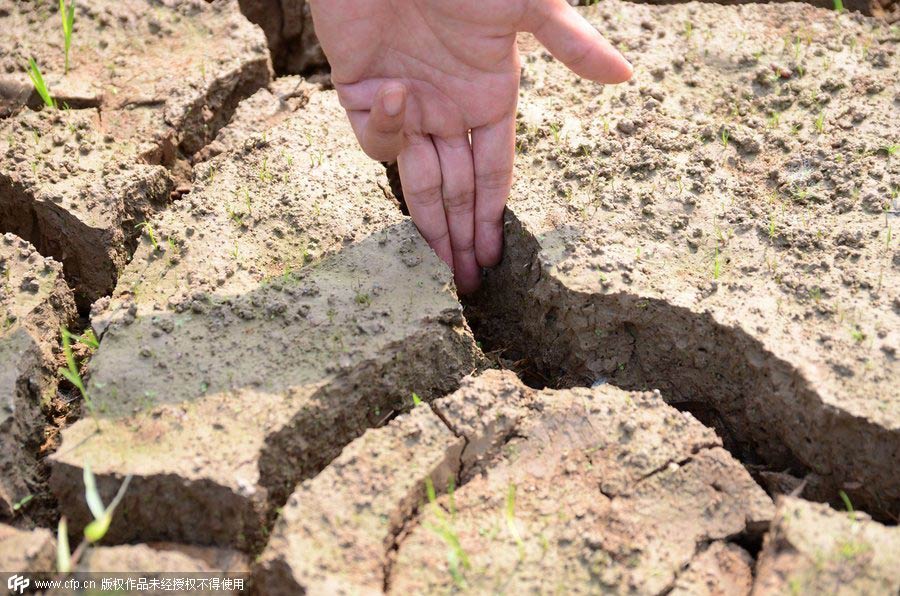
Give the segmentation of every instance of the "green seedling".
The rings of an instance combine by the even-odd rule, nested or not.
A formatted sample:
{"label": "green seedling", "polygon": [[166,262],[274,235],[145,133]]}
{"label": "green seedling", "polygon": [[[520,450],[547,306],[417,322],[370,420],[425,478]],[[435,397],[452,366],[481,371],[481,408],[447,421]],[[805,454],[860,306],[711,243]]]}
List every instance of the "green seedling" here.
{"label": "green seedling", "polygon": [[108,507],[104,507],[103,503],[96,486],[96,481],[89,464],[84,464],[83,476],[86,494],[86,501],[91,512],[94,520],[85,527],[84,532],[85,539],[91,544],[97,543],[106,535],[112,520],[113,513],[120,503],[130,483],[132,476],[128,475],[120,486],[113,500]]}
{"label": "green seedling", "polygon": [[519,554],[519,559],[522,560],[525,558],[525,544],[519,532],[515,517],[516,489],[516,485],[510,484],[508,489],[505,512],[505,519],[507,528],[517,545]]}
{"label": "green seedling", "polygon": [[717,246],[714,253],[713,276],[714,280],[718,280],[721,275],[721,265],[720,254]]}
{"label": "green seedling", "polygon": [[456,587],[462,590],[467,588],[462,569],[471,569],[471,564],[460,542],[458,535],[453,526],[452,521],[455,516],[455,510],[452,479],[448,489],[450,500],[450,519],[436,502],[436,493],[430,477],[425,481],[428,500],[437,519],[438,524],[427,524],[428,528],[444,541],[448,548],[448,569]]}
{"label": "green seedling", "polygon": [[72,0],[67,4],[65,0],[59,0],[59,10],[61,15],[64,38],[65,57],[64,74],[67,74],[69,69],[69,58],[74,20],[74,0]]}
{"label": "green seedling", "polygon": [[847,493],[843,490],[839,490],[839,495],[848,513],[853,514],[854,510],[852,503]]}
{"label": "green seedling", "polygon": [[881,148],[887,156],[891,157],[897,154],[898,150],[900,150],[900,144],[894,143],[896,144],[887,145]]}
{"label": "green seedling", "polygon": [[146,222],[141,223],[136,225],[135,228],[141,230],[147,234],[152,246],[153,246],[154,251],[159,251],[160,247],[156,237],[155,231],[153,227],[150,223]]}
{"label": "green seedling", "polygon": [[65,327],[61,327],[61,333],[63,350],[67,366],[67,368],[60,368],[58,372],[64,378],[77,388],[82,396],[88,408],[92,410],[92,403],[84,384],[80,372],[79,367],[72,350],[72,340],[78,341],[78,338],[69,332]]}
{"label": "green seedling", "polygon": [[820,134],[824,134],[824,125],[825,115],[824,110],[819,113],[814,123],[816,131]]}
{"label": "green seedling", "polygon": [[851,328],[850,334],[852,338],[855,342],[860,343],[866,339],[866,335],[857,325]]}
{"label": "green seedling", "polygon": [[416,407],[422,405],[423,401],[417,394],[416,392],[413,392],[412,395],[413,406]]}
{"label": "green seedling", "polygon": [[68,534],[67,521],[65,515],[59,520],[57,535],[57,569],[60,573],[67,574],[72,571],[72,561],[68,538]]}
{"label": "green seedling", "polygon": [[723,129],[721,133],[721,139],[723,146],[724,149],[727,149],[730,137],[730,135],[727,129]]}
{"label": "green seedling", "polygon": [[28,73],[35,89],[46,106],[50,108],[56,108],[56,102],[51,96],[45,83],[41,72],[37,64],[33,58],[29,58],[29,62]]}
{"label": "green seedling", "polygon": [[34,494],[29,494],[15,503],[14,503],[12,508],[14,512],[20,511],[22,509],[34,498]]}
{"label": "green seedling", "polygon": [[554,138],[554,142],[558,144],[560,139],[560,126],[556,123],[551,123],[549,126],[552,134]]}
{"label": "green seedling", "polygon": [[844,10],[843,0],[834,0],[834,10],[839,13],[842,13]]}
{"label": "green seedling", "polygon": [[110,526],[114,512],[121,502],[132,479],[131,475],[126,476],[109,506],[104,506],[96,485],[96,481],[89,464],[85,464],[83,470],[83,479],[85,487],[85,500],[94,519],[84,529],[84,538],[75,551],[71,552],[69,546],[67,520],[65,516],[60,519],[57,535],[57,567],[59,572],[65,574],[70,573],[88,547],[99,542],[107,533]]}

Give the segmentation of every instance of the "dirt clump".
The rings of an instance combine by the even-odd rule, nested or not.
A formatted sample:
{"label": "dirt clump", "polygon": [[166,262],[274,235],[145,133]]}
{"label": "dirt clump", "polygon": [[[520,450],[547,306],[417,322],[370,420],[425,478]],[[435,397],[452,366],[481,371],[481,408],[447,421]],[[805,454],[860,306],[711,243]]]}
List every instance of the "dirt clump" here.
{"label": "dirt clump", "polygon": [[297,76],[288,76],[275,79],[269,87],[261,89],[240,103],[228,124],[220,130],[213,141],[202,149],[195,157],[195,161],[205,161],[225,151],[239,148],[252,137],[261,135],[306,105],[311,95],[320,89],[316,86]]}
{"label": "dirt clump", "polygon": [[796,498],[780,497],[772,526],[759,557],[754,595],[794,593],[867,594],[896,594],[900,589],[900,528],[886,527],[857,512],[841,512],[821,504],[807,502]]}
{"label": "dirt clump", "polygon": [[140,163],[131,145],[117,141],[105,130],[100,113],[96,109],[26,111],[0,122],[0,228],[30,240],[41,254],[51,256],[63,264],[66,278],[75,291],[80,306],[86,309],[95,300],[112,291],[117,277],[135,246],[140,232],[137,226],[151,214],[168,203],[173,181],[164,167]]}
{"label": "dirt clump", "polygon": [[0,523],[0,569],[21,574],[48,574],[55,570],[56,562],[56,541],[53,534],[48,529],[22,530]]}
{"label": "dirt clump", "polygon": [[51,259],[45,259],[27,242],[8,233],[0,237],[0,365],[0,519],[8,519],[15,515],[24,515],[13,508],[20,508],[39,491],[38,452],[43,441],[44,417],[42,409],[47,408],[57,389],[55,360],[60,327],[68,325],[75,317],[75,308],[71,292],[63,279],[61,265]]}
{"label": "dirt clump", "polygon": [[666,405],[656,393],[628,393],[612,387],[537,392],[526,387],[510,372],[488,371],[479,377],[467,378],[455,394],[421,406],[352,442],[321,474],[305,482],[293,493],[253,576],[259,593],[286,594],[300,590],[375,593],[443,592],[462,587],[475,592],[597,588],[659,592],[673,585],[681,570],[699,554],[707,558],[707,547],[761,531],[772,514],[772,503],[744,469],[723,450],[717,436],[690,416]]}
{"label": "dirt clump", "polygon": [[[626,86],[605,87],[581,81],[525,38],[516,179],[508,207],[505,258],[466,313],[486,349],[504,351],[510,360],[524,360],[554,387],[609,382],[628,389],[659,389],[668,402],[694,413],[723,436],[727,447],[754,468],[808,479],[806,497],[837,502],[838,489],[848,492],[856,505],[884,519],[900,515],[900,404],[893,389],[900,383],[897,355],[900,344],[900,270],[894,218],[887,212],[900,170],[895,152],[900,66],[889,28],[877,20],[794,4],[732,7],[685,5],[657,7],[609,2],[583,12],[592,23],[625,48],[635,64],[635,79]],[[686,25],[663,29],[652,24],[664,22]]]}
{"label": "dirt clump", "polygon": [[52,487],[75,529],[89,520],[79,485],[84,463],[91,463],[102,493],[110,498],[126,473],[135,476],[108,537],[113,542],[162,540],[253,548],[261,542],[274,509],[285,501],[297,482],[318,472],[352,439],[411,406],[413,391],[425,398],[446,394],[482,362],[453,290],[451,275],[386,196],[387,182],[382,168],[362,154],[333,92],[313,94],[307,107],[267,133],[199,166],[193,193],[153,220],[111,299],[95,305],[91,323],[102,342],[91,363],[89,389],[94,407],[90,415],[64,431],[62,446],[53,457]]}

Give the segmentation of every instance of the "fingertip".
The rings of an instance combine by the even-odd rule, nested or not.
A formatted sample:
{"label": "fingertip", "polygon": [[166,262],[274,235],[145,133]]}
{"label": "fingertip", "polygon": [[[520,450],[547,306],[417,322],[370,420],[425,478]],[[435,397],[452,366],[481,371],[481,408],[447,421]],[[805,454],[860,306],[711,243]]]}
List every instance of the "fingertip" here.
{"label": "fingertip", "polygon": [[406,99],[406,87],[402,83],[396,82],[390,82],[384,84],[379,94],[383,110],[388,117],[397,117],[402,113],[405,107]]}

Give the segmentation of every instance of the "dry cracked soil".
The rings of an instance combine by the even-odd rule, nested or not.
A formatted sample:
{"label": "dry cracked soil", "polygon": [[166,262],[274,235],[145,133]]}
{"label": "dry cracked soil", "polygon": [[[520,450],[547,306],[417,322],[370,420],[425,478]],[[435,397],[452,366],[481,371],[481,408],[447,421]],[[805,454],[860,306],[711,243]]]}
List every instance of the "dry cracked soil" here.
{"label": "dry cracked soil", "polygon": [[[361,153],[322,66],[305,0],[106,0],[77,5],[68,73],[56,6],[0,0],[0,474],[0,571],[54,574],[58,518],[65,515],[73,547],[91,519],[83,477],[89,466],[105,504],[131,478],[106,536],[76,561],[76,571],[197,572],[246,577],[251,594],[377,594],[381,593],[896,594],[900,588],[900,371],[900,257],[896,237],[900,166],[900,32],[882,14],[892,3],[859,3],[840,13],[805,4],[633,4],[612,0],[579,10],[635,63],[634,81],[612,88],[579,80],[524,34],[515,180],[505,217],[505,257],[476,295],[458,299],[451,276],[403,214],[402,190],[386,169]],[[56,372],[67,365],[59,329],[95,333],[99,348],[84,339],[72,347],[85,392]],[[24,69],[33,55],[58,106],[43,107]]]}

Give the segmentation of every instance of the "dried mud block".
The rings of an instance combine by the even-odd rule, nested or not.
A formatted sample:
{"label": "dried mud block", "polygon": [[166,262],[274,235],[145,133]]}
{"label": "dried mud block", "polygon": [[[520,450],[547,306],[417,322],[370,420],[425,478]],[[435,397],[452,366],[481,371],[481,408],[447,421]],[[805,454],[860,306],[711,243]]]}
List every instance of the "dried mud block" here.
{"label": "dried mud block", "polygon": [[[210,3],[191,0],[168,0],[162,3],[145,0],[103,0],[75,5],[74,29],[68,73],[63,75],[65,55],[57,5],[1,0],[0,5],[0,27],[11,34],[4,36],[0,65],[8,80],[27,82],[28,57],[36,58],[52,96],[73,108],[96,107],[102,110],[104,127],[120,141],[133,143],[140,154],[153,163],[170,163],[178,149],[188,157],[206,145],[228,121],[238,102],[268,84],[271,74],[263,33],[240,14],[235,0]],[[30,103],[36,109],[40,101]]]}
{"label": "dried mud block", "polygon": [[670,594],[678,596],[734,596],[750,594],[753,582],[753,559],[743,548],[730,543],[714,542],[705,550],[696,556],[679,576]]}
{"label": "dried mud block", "polygon": [[51,259],[45,259],[28,243],[9,233],[0,237],[0,518],[12,516],[14,505],[30,495],[34,486],[36,459],[42,439],[43,420],[42,406],[47,405],[56,390],[57,382],[54,354],[58,340],[60,326],[68,325],[76,316],[71,292],[62,277],[62,267]]}
{"label": "dried mud block", "polygon": [[241,11],[250,21],[259,25],[265,33],[276,71],[280,73],[304,74],[327,66],[326,58],[316,37],[309,2],[305,0],[239,0]]}
{"label": "dried mud block", "polygon": [[154,543],[98,547],[87,550],[84,557],[79,563],[77,571],[94,573],[113,572],[174,573],[180,572],[193,573],[203,572],[244,573],[249,572],[249,561],[246,555],[233,550],[210,547],[189,546],[171,543]]}
{"label": "dried mud block", "polygon": [[[254,590],[264,594],[321,593],[441,593],[465,586],[474,593],[497,591],[547,591],[564,586],[566,592],[614,590],[657,593],[671,587],[684,566],[711,568],[710,554],[738,552],[724,541],[743,534],[757,534],[772,516],[773,504],[739,464],[721,448],[717,436],[690,416],[666,405],[656,393],[628,393],[611,387],[539,392],[524,387],[511,372],[487,371],[482,376],[465,378],[458,391],[364,434],[316,477],[302,483],[291,497],[254,572]],[[736,584],[744,569],[722,556],[720,566],[730,565]],[[440,496],[432,503],[427,495],[428,480]]]}
{"label": "dried mud block", "polygon": [[[900,403],[896,389],[900,384],[900,268],[895,219],[886,213],[900,169],[896,154],[900,62],[889,28],[877,20],[794,4],[645,6],[612,1],[582,13],[616,43],[625,44],[637,72],[632,83],[609,88],[580,80],[524,38],[516,181],[508,204],[505,262],[493,272],[467,315],[490,349],[505,349],[512,360],[526,356],[544,376],[563,386],[609,382],[627,389],[659,389],[667,401],[694,413],[723,436],[727,448],[741,458],[801,478],[811,474],[805,496],[832,501],[845,489],[857,506],[888,519],[900,513]],[[691,23],[671,33],[670,23]],[[795,35],[795,23],[804,23],[804,33]]]}
{"label": "dried mud block", "polygon": [[196,156],[196,161],[205,161],[225,151],[239,148],[255,135],[265,135],[268,130],[290,116],[294,112],[306,105],[311,94],[318,90],[318,86],[309,83],[297,76],[288,76],[274,80],[270,89],[261,89],[240,103],[228,125],[220,130],[213,142],[202,149]]}
{"label": "dried mud block", "polygon": [[423,593],[464,587],[476,593],[500,590],[515,592],[566,590],[574,593],[604,591],[659,593],[671,587],[682,569],[700,555],[705,545],[760,531],[772,514],[772,502],[735,460],[721,448],[719,438],[689,415],[670,407],[655,393],[630,393],[611,387],[554,391],[509,390],[515,379],[510,373],[491,373],[465,384],[458,393],[433,403],[436,411],[455,433],[466,438],[459,488],[422,507],[405,528],[385,583],[389,593]]}
{"label": "dried mud block", "polygon": [[40,574],[54,572],[56,565],[56,542],[52,533],[45,529],[37,529],[29,531],[17,529],[0,523],[0,569],[7,572]]}
{"label": "dried mud block", "polygon": [[367,432],[344,449],[340,456],[318,475],[300,485],[283,509],[265,551],[254,569],[254,590],[260,594],[382,593],[390,552],[405,522],[425,498],[425,480],[431,478],[435,486],[444,486],[459,473],[463,439],[456,437],[426,404],[394,420],[388,426]]}
{"label": "dried mud block", "polygon": [[104,294],[109,294],[136,243],[139,232],[136,225],[168,202],[172,184],[165,167],[141,164],[132,145],[117,141],[105,130],[99,111],[94,109],[25,111],[0,122],[0,229],[14,233],[32,242],[40,253],[63,263],[66,278],[74,289],[80,305],[85,307]]}
{"label": "dried mud block", "polygon": [[103,343],[92,359],[89,386],[95,412],[64,431],[62,447],[53,458],[52,488],[76,528],[88,521],[81,490],[81,466],[90,462],[103,494],[109,499],[126,473],[135,475],[108,536],[114,542],[141,539],[248,547],[260,543],[273,504],[282,505],[299,481],[319,471],[352,439],[410,405],[412,391],[426,398],[451,392],[482,360],[454,294],[451,275],[385,195],[384,169],[361,153],[333,91],[312,96],[309,107],[242,150],[224,154],[200,166],[192,193],[152,222],[110,301],[98,304],[91,321]]}
{"label": "dried mud block", "polygon": [[783,496],[779,501],[771,529],[765,540],[757,565],[753,595],[758,596],[774,594],[896,594],[900,589],[900,529],[881,525],[860,513],[839,512],[824,505]]}

